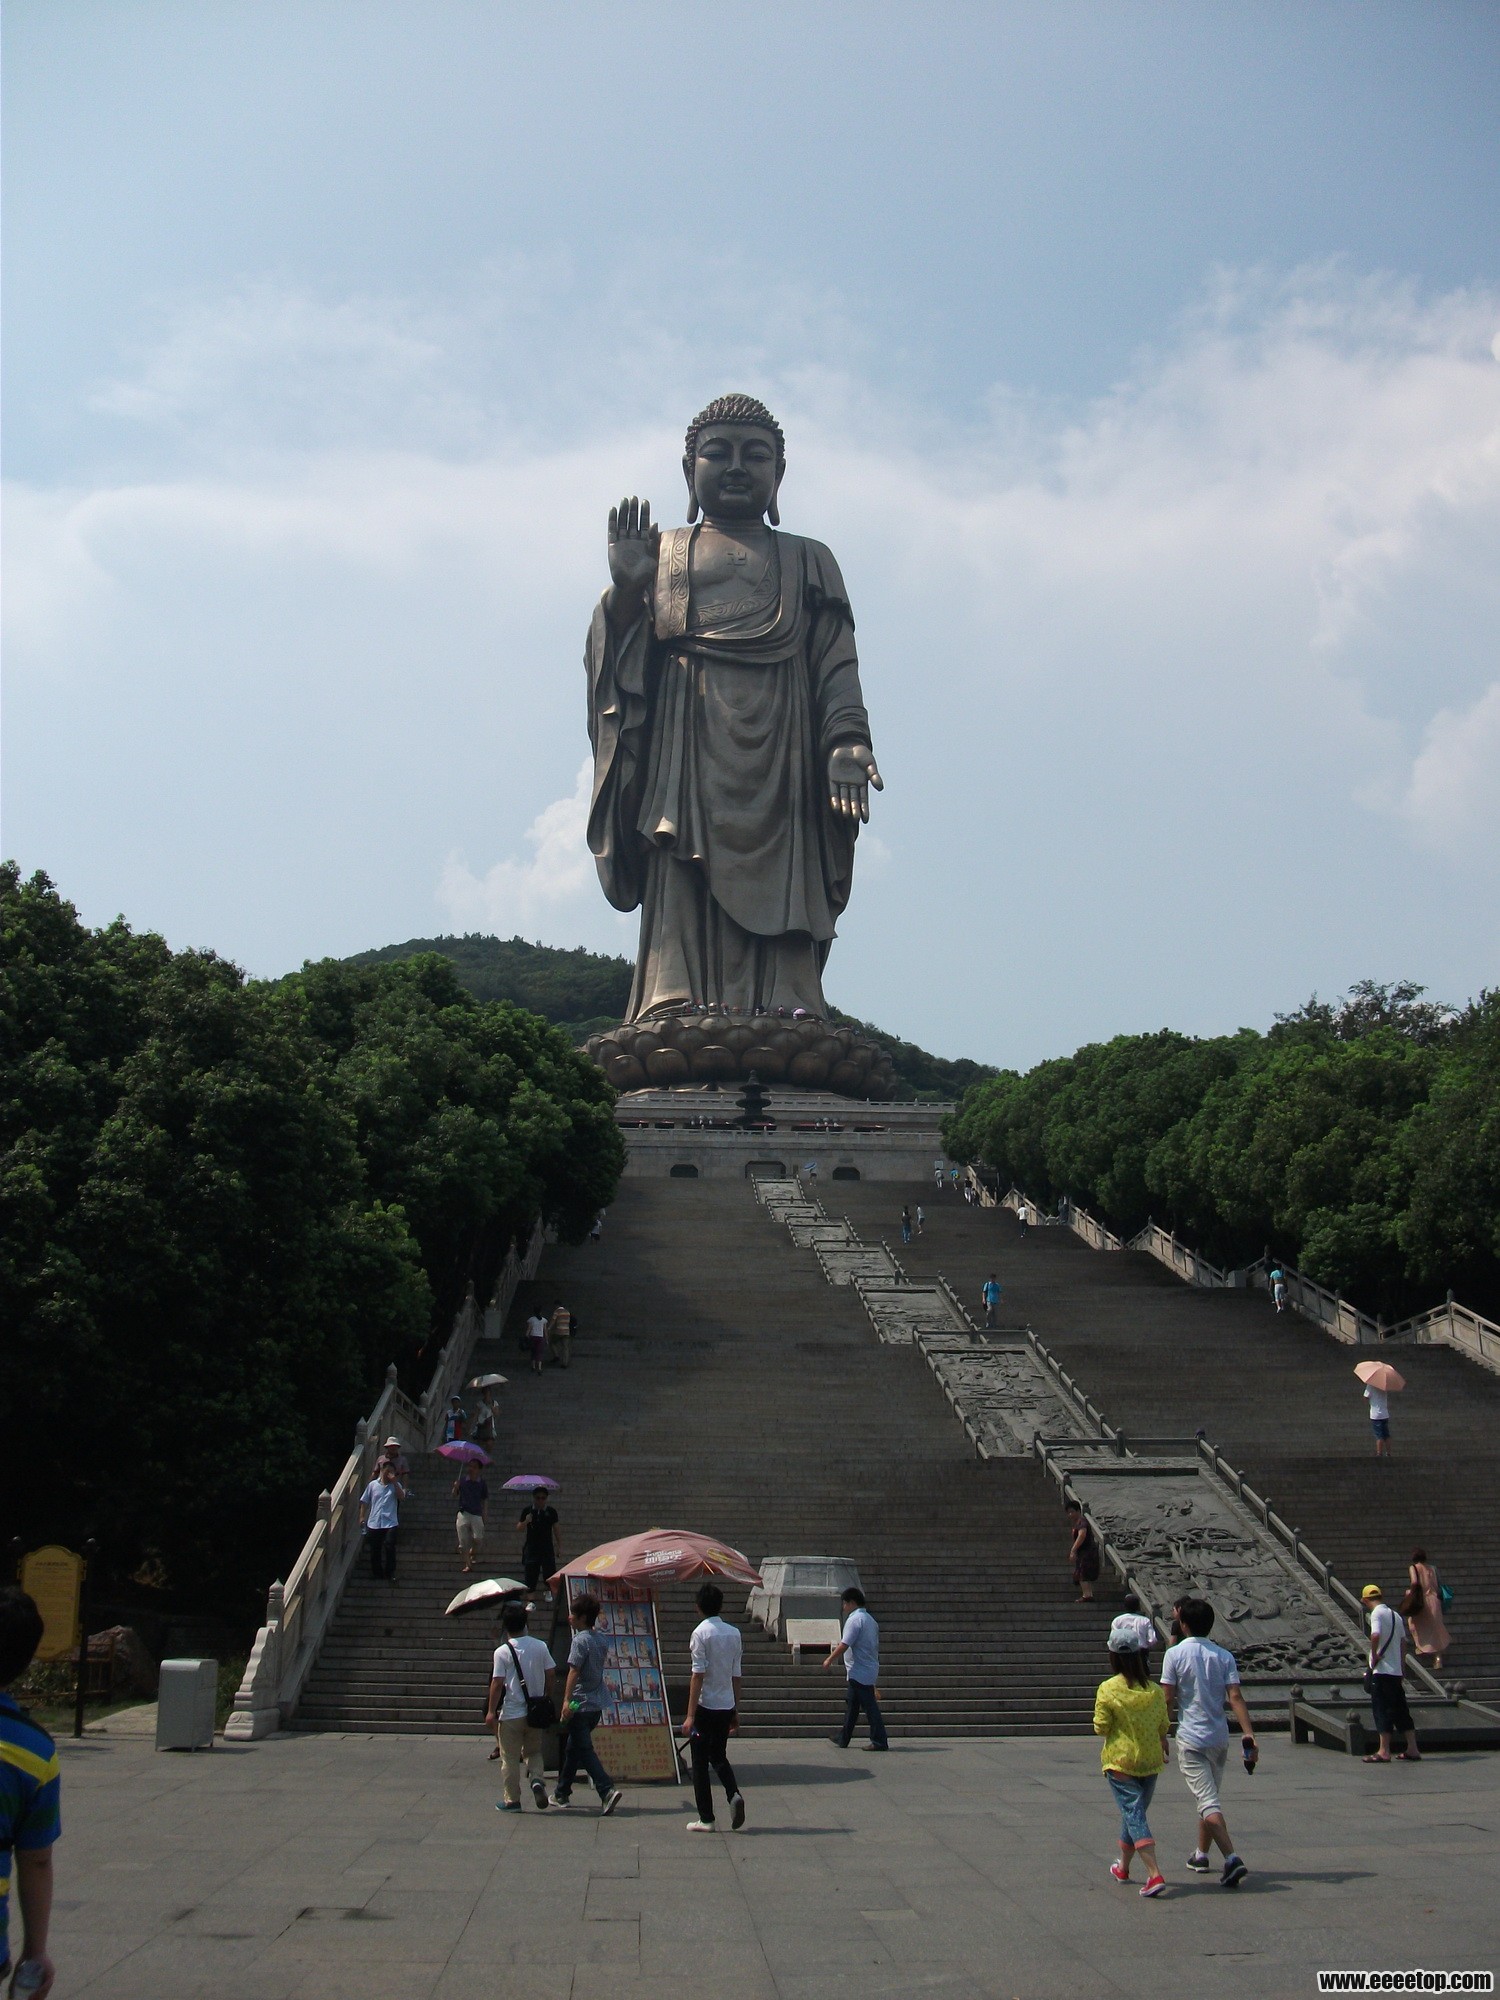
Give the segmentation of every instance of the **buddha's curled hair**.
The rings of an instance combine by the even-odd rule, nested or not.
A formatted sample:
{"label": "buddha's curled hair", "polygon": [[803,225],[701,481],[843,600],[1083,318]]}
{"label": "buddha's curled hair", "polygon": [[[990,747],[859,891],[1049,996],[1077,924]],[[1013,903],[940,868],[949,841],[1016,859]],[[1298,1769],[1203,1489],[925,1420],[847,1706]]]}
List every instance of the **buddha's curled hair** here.
{"label": "buddha's curled hair", "polygon": [[773,435],[776,441],[778,472],[785,466],[784,435],[778,422],[762,402],[748,395],[736,393],[718,397],[709,403],[691,422],[685,435],[685,455],[690,462],[695,458],[698,437],[703,428],[715,424],[735,424],[763,428]]}

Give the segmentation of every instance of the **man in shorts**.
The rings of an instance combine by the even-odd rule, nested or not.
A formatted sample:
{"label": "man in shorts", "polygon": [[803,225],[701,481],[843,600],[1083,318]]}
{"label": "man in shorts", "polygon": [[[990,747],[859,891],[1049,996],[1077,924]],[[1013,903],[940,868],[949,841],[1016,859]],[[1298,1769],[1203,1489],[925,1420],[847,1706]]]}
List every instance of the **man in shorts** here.
{"label": "man in shorts", "polygon": [[1407,1746],[1401,1754],[1401,1761],[1420,1761],[1420,1749],[1404,1687],[1404,1649],[1407,1636],[1405,1620],[1384,1601],[1381,1586],[1369,1583],[1360,1594],[1369,1618],[1369,1681],[1374,1726],[1380,1741],[1378,1752],[1365,1756],[1363,1762],[1371,1764],[1392,1762],[1392,1738],[1397,1732],[1404,1734]]}
{"label": "man in shorts", "polygon": [[462,1465],[452,1491],[457,1508],[456,1523],[457,1544],[464,1574],[472,1571],[477,1555],[482,1551],[488,1495],[488,1489],[478,1462]]}
{"label": "man in shorts", "polygon": [[1390,1454],[1390,1419],[1389,1402],[1386,1392],[1370,1384],[1363,1392],[1368,1404],[1376,1458],[1388,1458]]}
{"label": "man in shorts", "polygon": [[1191,1598],[1183,1601],[1177,1615],[1188,1636],[1168,1649],[1162,1661],[1161,1680],[1170,1713],[1176,1715],[1178,1763],[1198,1810],[1196,1846],[1186,1866],[1195,1873],[1206,1873],[1211,1866],[1209,1848],[1215,1846],[1224,1854],[1219,1886],[1234,1889],[1249,1871],[1230,1840],[1219,1791],[1227,1758],[1229,1737],[1225,1703],[1240,1726],[1246,1749],[1247,1768],[1253,1768],[1258,1749],[1233,1654],[1208,1640],[1215,1616],[1208,1602]]}

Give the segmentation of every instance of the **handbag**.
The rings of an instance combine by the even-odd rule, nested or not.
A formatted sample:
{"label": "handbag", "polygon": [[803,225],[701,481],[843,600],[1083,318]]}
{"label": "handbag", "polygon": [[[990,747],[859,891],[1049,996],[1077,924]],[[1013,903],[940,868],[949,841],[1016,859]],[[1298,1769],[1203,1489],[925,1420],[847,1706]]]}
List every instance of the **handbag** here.
{"label": "handbag", "polygon": [[516,1666],[517,1676],[526,1699],[526,1723],[530,1728],[543,1729],[555,1726],[558,1720],[556,1708],[552,1698],[546,1694],[532,1696],[527,1688],[524,1670],[514,1644],[507,1639],[506,1645]]}
{"label": "handbag", "polygon": [[1446,1610],[1451,1606],[1454,1600],[1454,1594],[1452,1590],[1446,1583],[1440,1582],[1438,1586],[1438,1594],[1442,1608]]}
{"label": "handbag", "polygon": [[1420,1583],[1411,1582],[1398,1602],[1396,1609],[1403,1618],[1410,1618],[1421,1614],[1425,1605],[1425,1593]]}

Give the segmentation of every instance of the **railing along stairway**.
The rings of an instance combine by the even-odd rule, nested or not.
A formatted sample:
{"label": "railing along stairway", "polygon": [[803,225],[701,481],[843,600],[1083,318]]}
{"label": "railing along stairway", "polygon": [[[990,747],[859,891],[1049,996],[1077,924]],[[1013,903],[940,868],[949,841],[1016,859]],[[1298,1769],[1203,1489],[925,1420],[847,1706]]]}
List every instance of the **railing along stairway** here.
{"label": "railing along stairway", "polygon": [[447,1401],[466,1377],[482,1329],[500,1330],[519,1283],[535,1276],[546,1236],[538,1221],[523,1255],[511,1244],[488,1309],[479,1309],[471,1286],[422,1396],[415,1402],[399,1389],[395,1364],[388,1367],[382,1392],[370,1414],[356,1425],[352,1450],[332,1487],[320,1493],[314,1526],[284,1581],[274,1582],[268,1590],[265,1622],[258,1631],[224,1734],[232,1740],[253,1740],[275,1732],[292,1717],[346,1585],[360,1546],[359,1499],[370,1479],[384,1438],[394,1434],[408,1452],[427,1452],[439,1444]]}

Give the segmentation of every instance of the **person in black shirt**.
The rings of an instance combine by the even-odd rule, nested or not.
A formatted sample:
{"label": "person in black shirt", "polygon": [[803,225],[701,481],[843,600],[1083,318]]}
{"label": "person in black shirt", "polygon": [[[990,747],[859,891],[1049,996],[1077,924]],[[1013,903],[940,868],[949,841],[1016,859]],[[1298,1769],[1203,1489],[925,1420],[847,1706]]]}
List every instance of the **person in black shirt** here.
{"label": "person in black shirt", "polygon": [[517,1526],[523,1533],[522,1554],[523,1577],[528,1591],[536,1591],[560,1565],[554,1533],[559,1521],[557,1510],[549,1504],[546,1488],[538,1487],[534,1491],[532,1501],[519,1518]]}
{"label": "person in black shirt", "polygon": [[1100,1550],[1091,1525],[1076,1500],[1068,1500],[1065,1510],[1070,1540],[1071,1576],[1080,1593],[1075,1602],[1092,1602],[1095,1583],[1099,1577],[1101,1565]]}

